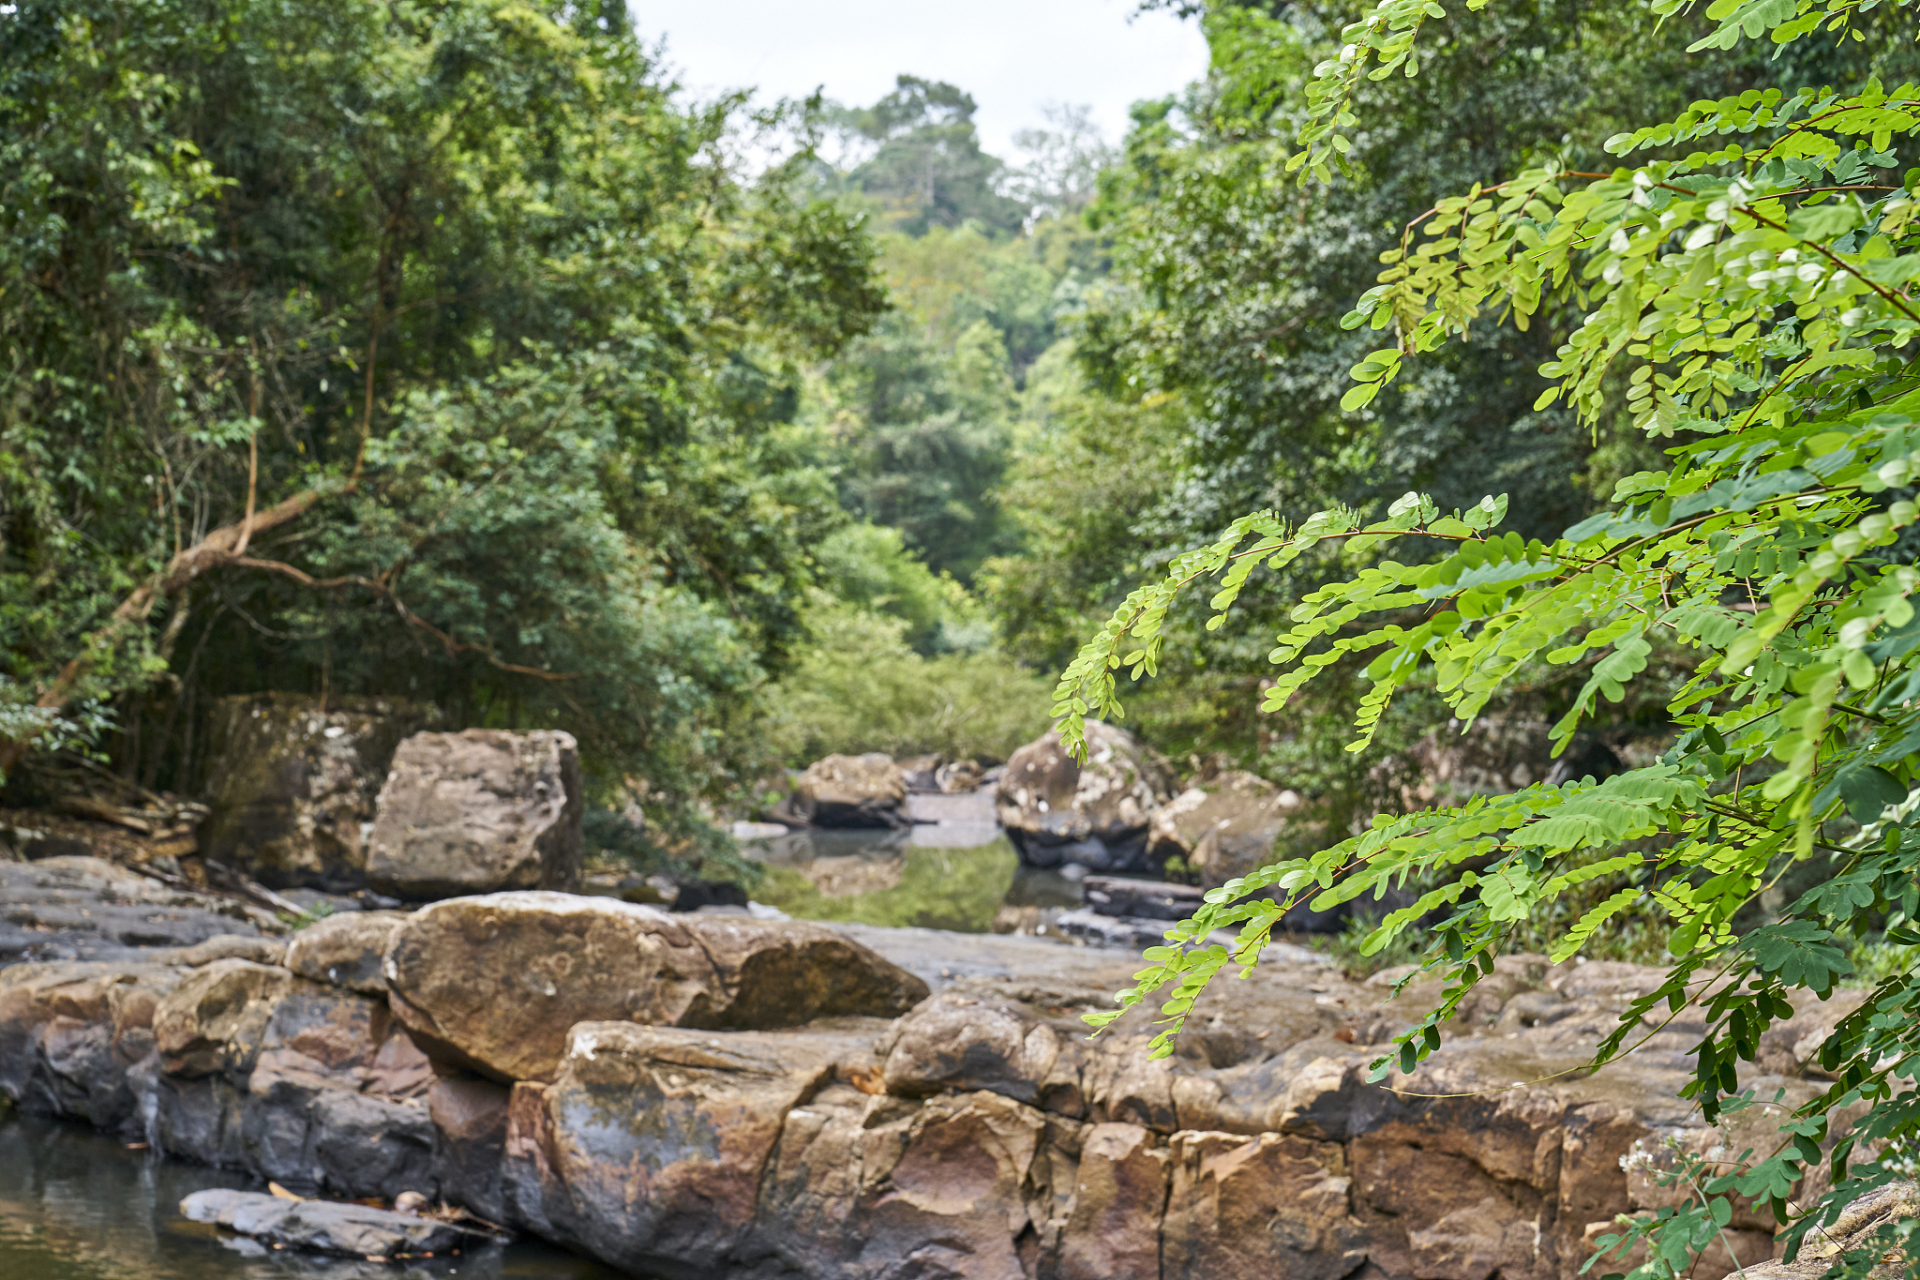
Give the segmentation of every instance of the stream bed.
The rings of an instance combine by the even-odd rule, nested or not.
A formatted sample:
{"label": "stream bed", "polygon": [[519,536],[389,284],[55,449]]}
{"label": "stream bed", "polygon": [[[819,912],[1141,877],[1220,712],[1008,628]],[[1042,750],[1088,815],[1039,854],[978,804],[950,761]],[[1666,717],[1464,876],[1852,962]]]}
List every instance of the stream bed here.
{"label": "stream bed", "polygon": [[218,1186],[264,1190],[242,1174],[154,1157],[83,1126],[0,1111],[0,1276],[7,1280],[358,1280],[457,1277],[474,1280],[617,1280],[618,1273],[587,1259],[535,1243],[517,1242],[452,1257],[398,1265],[291,1252],[269,1252],[249,1240],[221,1236],[215,1229],[185,1221],[177,1214],[178,1201],[195,1191]]}

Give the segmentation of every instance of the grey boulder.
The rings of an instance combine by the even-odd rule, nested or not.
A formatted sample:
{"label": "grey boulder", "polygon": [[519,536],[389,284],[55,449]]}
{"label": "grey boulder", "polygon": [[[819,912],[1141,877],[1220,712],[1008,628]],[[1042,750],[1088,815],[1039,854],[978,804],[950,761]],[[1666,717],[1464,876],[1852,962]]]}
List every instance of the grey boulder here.
{"label": "grey boulder", "polygon": [[583,793],[577,746],[572,735],[558,731],[515,732],[474,728],[460,733],[420,733],[401,743],[380,793],[368,850],[368,881],[376,891],[414,901],[514,889],[577,889],[581,873]]}

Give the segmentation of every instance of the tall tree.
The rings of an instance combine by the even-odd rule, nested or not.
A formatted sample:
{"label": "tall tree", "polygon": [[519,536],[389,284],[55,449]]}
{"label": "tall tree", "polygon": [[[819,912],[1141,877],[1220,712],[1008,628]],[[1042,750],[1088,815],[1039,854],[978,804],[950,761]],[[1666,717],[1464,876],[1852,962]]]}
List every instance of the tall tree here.
{"label": "tall tree", "polygon": [[975,99],[954,85],[901,74],[894,90],[869,107],[838,111],[840,125],[872,148],[871,155],[850,173],[853,187],[880,203],[896,230],[919,236],[935,225],[954,229],[970,222],[993,233],[1017,232],[1028,212],[1021,202],[999,192],[1005,163],[981,150],[974,122]]}

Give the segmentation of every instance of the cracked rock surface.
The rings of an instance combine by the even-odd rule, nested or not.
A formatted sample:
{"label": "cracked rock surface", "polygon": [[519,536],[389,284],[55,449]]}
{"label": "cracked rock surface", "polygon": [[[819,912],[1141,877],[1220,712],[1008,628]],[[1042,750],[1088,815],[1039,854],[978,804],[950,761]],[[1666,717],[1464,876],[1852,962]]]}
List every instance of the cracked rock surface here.
{"label": "cracked rock surface", "polygon": [[[1450,1027],[1448,1044],[1413,1074],[1368,1084],[1368,1065],[1437,993],[1419,981],[1390,1001],[1395,972],[1354,983],[1300,950],[1277,948],[1248,981],[1220,981],[1197,1002],[1171,1060],[1150,1059],[1151,1010],[1136,1010],[1093,1040],[1080,1019],[1128,983],[1137,958],[1040,939],[678,915],[558,893],[522,892],[449,900],[402,917],[335,924],[282,950],[260,938],[0,968],[0,1089],[24,1107],[83,1118],[173,1154],[274,1179],[298,1191],[352,1198],[416,1191],[640,1272],[692,1277],[902,1280],[935,1276],[1173,1280],[1244,1274],[1342,1280],[1573,1280],[1614,1214],[1671,1202],[1634,1151],[1761,1147],[1773,1118],[1757,1107],[1711,1129],[1675,1097],[1703,1025],[1699,1008],[1683,1008],[1625,1061],[1589,1076],[1584,1056],[1658,971],[1618,964],[1550,966],[1540,957],[1504,957]],[[1809,1097],[1819,1039],[1856,996],[1805,1003],[1762,1042],[1760,1096]],[[1743,1205],[1695,1274],[1705,1280],[1772,1258],[1771,1219]]]}

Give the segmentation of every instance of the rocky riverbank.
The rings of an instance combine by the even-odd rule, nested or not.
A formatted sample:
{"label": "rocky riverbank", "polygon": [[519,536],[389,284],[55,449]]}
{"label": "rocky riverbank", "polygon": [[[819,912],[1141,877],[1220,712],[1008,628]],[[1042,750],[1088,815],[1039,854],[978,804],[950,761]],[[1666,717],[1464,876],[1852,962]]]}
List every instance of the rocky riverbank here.
{"label": "rocky riverbank", "polygon": [[[1232,1274],[1466,1280],[1573,1277],[1616,1213],[1667,1201],[1633,1151],[1759,1145],[1746,1134],[1706,1130],[1676,1097],[1701,1020],[1686,1009],[1625,1063],[1586,1078],[1579,1061],[1654,971],[1614,964],[1550,967],[1535,957],[1507,957],[1460,1017],[1456,1038],[1415,1075],[1369,1086],[1365,1066],[1433,993],[1350,981],[1303,951],[1281,954],[1207,994],[1170,1061],[1148,1060],[1149,1024],[1140,1011],[1091,1041],[1078,1015],[1109,1004],[1138,961],[1130,955],[1033,939],[677,914],[600,898],[534,891],[452,899],[412,912],[347,914],[281,937],[273,919],[183,891],[157,896],[142,877],[88,858],[0,864],[9,928],[62,958],[0,968],[0,1090],[26,1109],[80,1118],[178,1157],[241,1170],[314,1194],[390,1201],[409,1191],[647,1274],[696,1277],[1212,1277]],[[1812,1048],[1846,1002],[1842,993],[1768,1034],[1761,1094],[1807,1095]],[[1746,1265],[1770,1256],[1771,1219],[1743,1209],[1726,1234]],[[1695,1274],[1709,1280],[1731,1268],[1719,1246]]]}

